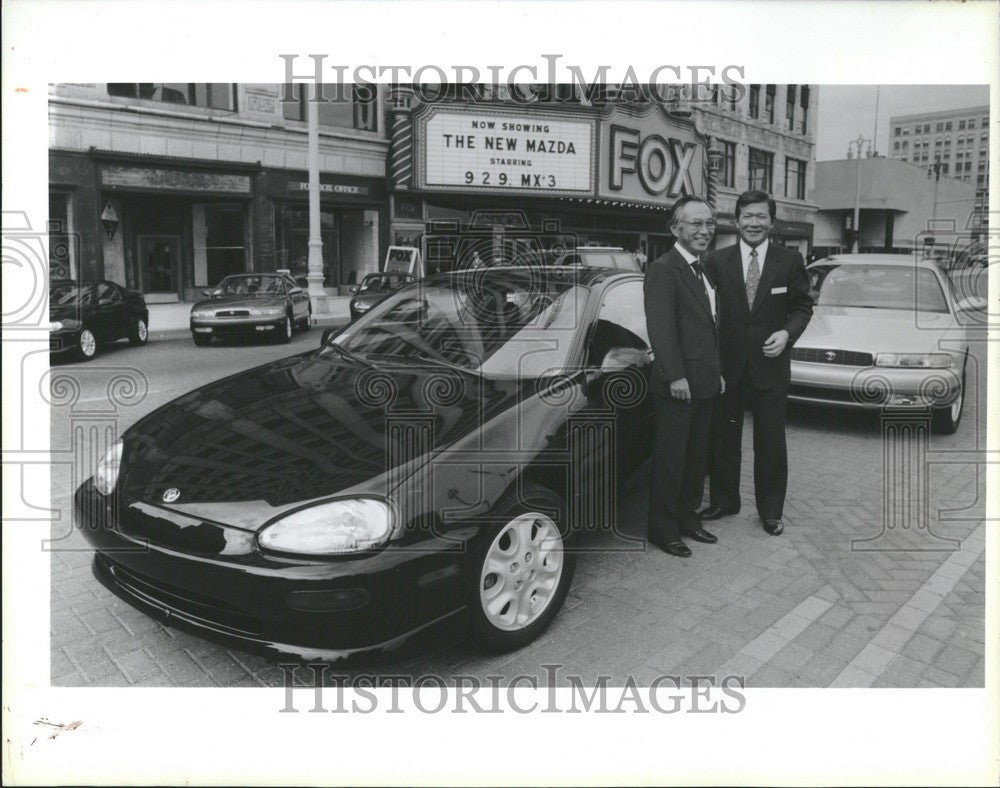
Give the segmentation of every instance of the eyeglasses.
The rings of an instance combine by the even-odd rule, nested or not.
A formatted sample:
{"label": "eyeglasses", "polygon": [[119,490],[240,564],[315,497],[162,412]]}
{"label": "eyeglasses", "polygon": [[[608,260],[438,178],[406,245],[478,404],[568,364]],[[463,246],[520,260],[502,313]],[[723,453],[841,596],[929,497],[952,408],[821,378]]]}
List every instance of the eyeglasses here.
{"label": "eyeglasses", "polygon": [[679,220],[679,222],[689,225],[696,230],[700,230],[704,229],[713,230],[717,228],[717,222],[713,220],[705,221],[698,220],[698,221]]}

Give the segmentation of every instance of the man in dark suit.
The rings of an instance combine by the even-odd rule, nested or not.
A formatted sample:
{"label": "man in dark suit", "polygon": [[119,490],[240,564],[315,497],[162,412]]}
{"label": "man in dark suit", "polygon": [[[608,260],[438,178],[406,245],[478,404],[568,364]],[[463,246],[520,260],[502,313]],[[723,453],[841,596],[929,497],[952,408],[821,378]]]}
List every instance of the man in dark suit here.
{"label": "man in dark suit", "polygon": [[718,288],[720,308],[720,353],[726,388],[714,417],[710,475],[710,505],[699,514],[706,522],[740,511],[740,472],[744,413],[748,405],[753,415],[754,484],[757,511],[768,533],[780,536],[788,471],[785,431],[785,411],[790,378],[790,356],[792,345],[804,331],[812,315],[813,302],[809,292],[809,280],[800,254],[767,239],[776,215],[775,202],[766,192],[751,190],[738,197],[735,213],[740,240],[736,245],[710,253],[705,263]]}
{"label": "man in dark suit", "polygon": [[644,285],[644,303],[647,328],[654,355],[651,389],[655,398],[655,440],[653,454],[648,532],[648,540],[674,556],[686,557],[692,555],[681,535],[706,543],[716,543],[716,537],[703,529],[696,511],[701,503],[713,407],[721,386],[716,319],[715,289],[701,267],[701,254],[709,247],[715,230],[715,218],[708,204],[698,198],[685,195],[674,206],[671,229],[677,239],[674,248],[648,265]]}

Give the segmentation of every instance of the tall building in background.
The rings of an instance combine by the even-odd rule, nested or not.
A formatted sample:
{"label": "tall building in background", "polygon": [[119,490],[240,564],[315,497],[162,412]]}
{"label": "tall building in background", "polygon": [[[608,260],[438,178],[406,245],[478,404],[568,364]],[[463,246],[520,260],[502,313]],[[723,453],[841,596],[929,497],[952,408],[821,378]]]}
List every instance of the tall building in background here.
{"label": "tall building in background", "polygon": [[988,208],[989,169],[989,106],[979,106],[954,110],[895,116],[890,119],[890,145],[892,158],[929,168],[936,161],[940,161],[940,174],[972,184],[976,187],[976,200],[974,214],[969,225],[961,229],[985,231]]}

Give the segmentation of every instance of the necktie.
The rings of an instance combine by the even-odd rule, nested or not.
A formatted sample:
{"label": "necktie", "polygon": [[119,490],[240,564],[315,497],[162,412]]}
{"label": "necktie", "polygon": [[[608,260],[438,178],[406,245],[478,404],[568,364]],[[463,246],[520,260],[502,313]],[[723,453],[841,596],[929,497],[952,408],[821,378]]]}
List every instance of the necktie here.
{"label": "necktie", "polygon": [[758,253],[756,249],[751,250],[749,269],[746,284],[746,290],[748,304],[752,309],[759,281],[760,275]]}

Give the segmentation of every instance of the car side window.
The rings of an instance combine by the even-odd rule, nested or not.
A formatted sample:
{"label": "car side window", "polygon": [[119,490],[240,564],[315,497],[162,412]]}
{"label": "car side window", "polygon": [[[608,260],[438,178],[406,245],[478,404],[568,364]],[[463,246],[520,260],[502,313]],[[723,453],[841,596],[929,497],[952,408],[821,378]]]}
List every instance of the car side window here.
{"label": "car side window", "polygon": [[110,299],[111,303],[120,303],[123,299],[120,291],[113,284],[105,282],[98,285],[98,290],[97,297],[98,303],[106,299]]}
{"label": "car side window", "polygon": [[607,352],[612,348],[625,347],[641,350],[648,350],[650,345],[645,318],[642,281],[632,280],[611,287],[604,295],[588,348],[587,359],[588,366],[599,366]]}

